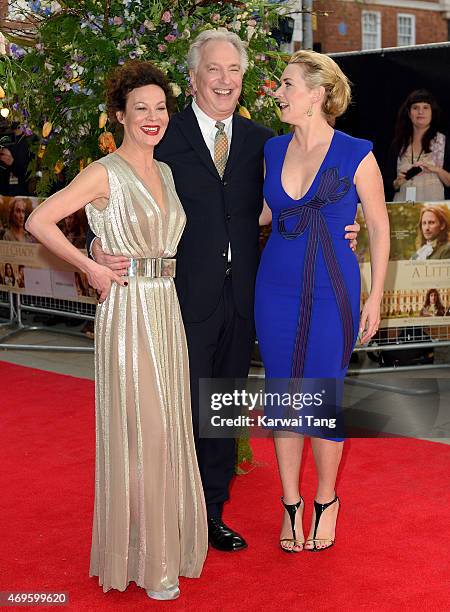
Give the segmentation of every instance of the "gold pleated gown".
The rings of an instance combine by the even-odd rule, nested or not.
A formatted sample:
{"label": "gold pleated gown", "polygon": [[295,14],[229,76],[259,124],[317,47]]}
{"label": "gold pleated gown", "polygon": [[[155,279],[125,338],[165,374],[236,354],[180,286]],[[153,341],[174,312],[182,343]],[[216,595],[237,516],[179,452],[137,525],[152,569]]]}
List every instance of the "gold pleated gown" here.
{"label": "gold pleated gown", "polygon": [[[160,591],[178,584],[178,576],[196,577],[200,575],[207,551],[207,526],[204,500],[192,432],[187,344],[173,278],[129,277],[127,288],[113,283],[108,299],[98,306],[95,325],[96,440],[95,500],[90,570],[90,576],[97,576],[105,592],[112,588],[123,591],[131,580],[147,590]],[[136,258],[170,258],[174,256],[186,221],[168,166],[158,162],[165,195],[163,211],[129,164],[115,152],[98,161],[107,169],[111,197],[105,210],[99,211],[89,204],[86,211],[90,225],[108,253]]]}

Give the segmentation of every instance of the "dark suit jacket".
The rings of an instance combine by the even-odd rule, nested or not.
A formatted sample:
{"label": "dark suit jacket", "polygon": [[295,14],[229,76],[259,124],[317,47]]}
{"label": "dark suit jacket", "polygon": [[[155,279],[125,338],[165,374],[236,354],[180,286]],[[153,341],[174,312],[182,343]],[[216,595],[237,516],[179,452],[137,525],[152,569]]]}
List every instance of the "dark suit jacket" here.
{"label": "dark suit jacket", "polygon": [[169,165],[173,174],[176,188],[187,217],[186,227],[178,247],[177,259],[176,284],[184,322],[199,322],[211,315],[219,301],[225,279],[228,243],[232,245],[232,281],[235,304],[240,315],[250,319],[253,315],[254,286],[259,257],[258,237],[259,233],[258,220],[263,201],[263,150],[265,142],[273,135],[272,131],[236,114],[233,118],[231,147],[223,181],[219,176],[202,135],[192,108],[189,106],[171,118],[167,132],[155,151],[155,157]]}

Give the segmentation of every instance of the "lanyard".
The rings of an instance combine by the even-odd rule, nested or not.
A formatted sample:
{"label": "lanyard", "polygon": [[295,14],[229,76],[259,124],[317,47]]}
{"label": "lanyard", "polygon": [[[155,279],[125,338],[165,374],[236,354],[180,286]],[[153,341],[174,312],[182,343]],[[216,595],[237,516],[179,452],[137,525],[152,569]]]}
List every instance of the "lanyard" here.
{"label": "lanyard", "polygon": [[422,154],[423,150],[422,147],[419,154],[416,160],[414,160],[413,142],[411,140],[411,163],[414,164],[414,161],[418,162]]}

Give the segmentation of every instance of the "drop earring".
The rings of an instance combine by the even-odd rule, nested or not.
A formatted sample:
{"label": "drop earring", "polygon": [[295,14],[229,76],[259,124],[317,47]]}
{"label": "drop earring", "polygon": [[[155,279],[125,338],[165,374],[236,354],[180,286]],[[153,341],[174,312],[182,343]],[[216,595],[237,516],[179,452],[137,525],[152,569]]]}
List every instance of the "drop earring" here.
{"label": "drop earring", "polygon": [[311,104],[306,113],[307,116],[310,117],[313,115],[313,105]]}

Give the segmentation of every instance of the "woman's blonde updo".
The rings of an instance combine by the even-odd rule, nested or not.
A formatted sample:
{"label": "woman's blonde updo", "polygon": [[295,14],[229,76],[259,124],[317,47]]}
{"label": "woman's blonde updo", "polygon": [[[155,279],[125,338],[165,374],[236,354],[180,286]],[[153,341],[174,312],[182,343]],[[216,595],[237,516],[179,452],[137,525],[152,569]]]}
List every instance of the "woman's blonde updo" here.
{"label": "woman's blonde updo", "polygon": [[302,67],[303,77],[307,86],[311,89],[323,86],[325,90],[325,95],[322,104],[322,112],[329,117],[337,117],[343,114],[346,110],[351,100],[351,93],[350,82],[335,61],[328,56],[309,50],[300,50],[293,54],[289,61],[289,64],[297,64]]}

